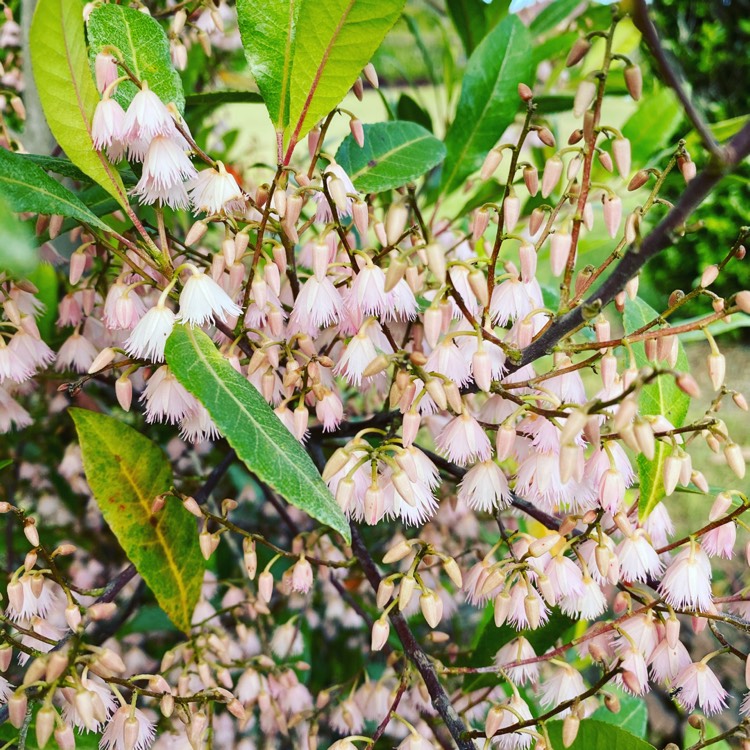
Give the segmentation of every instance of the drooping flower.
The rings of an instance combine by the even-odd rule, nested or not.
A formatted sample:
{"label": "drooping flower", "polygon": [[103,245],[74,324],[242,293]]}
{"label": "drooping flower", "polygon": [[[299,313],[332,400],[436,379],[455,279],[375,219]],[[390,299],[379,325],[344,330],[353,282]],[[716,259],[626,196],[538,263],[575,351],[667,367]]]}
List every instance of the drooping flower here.
{"label": "drooping flower", "polygon": [[153,722],[139,709],[125,704],[115,711],[104,730],[100,743],[100,750],[147,750],[153,742],[155,735],[155,728]]}
{"label": "drooping flower", "polygon": [[727,692],[707,663],[700,661],[691,664],[684,668],[674,680],[672,687],[678,701],[686,710],[693,711],[697,704],[705,714],[710,715],[721,711],[726,705]]}
{"label": "drooping flower", "polygon": [[[569,664],[557,664],[554,668],[551,675],[547,676],[542,683],[540,689],[541,693],[540,702],[546,708],[553,708],[578,696],[586,690],[581,673]],[[570,713],[570,709],[565,709],[556,716],[563,718]]]}
{"label": "drooping flower", "polygon": [[148,380],[141,399],[146,405],[145,411],[147,422],[167,421],[171,424],[176,424],[196,410],[199,405],[197,401],[178,381],[167,365],[163,365],[154,372]]}
{"label": "drooping flower", "polygon": [[115,99],[106,97],[97,104],[92,121],[92,137],[94,146],[97,150],[110,149],[114,146],[118,154],[122,153],[122,144],[125,139],[124,133],[126,113]]}
{"label": "drooping flower", "polygon": [[175,208],[182,208],[186,206],[187,198],[187,190],[184,183],[194,177],[198,173],[180,143],[168,136],[157,135],[150,139],[144,160],[142,174],[133,191],[140,199],[142,203],[150,204],[159,201]]}
{"label": "drooping flower", "polygon": [[142,317],[130,334],[124,345],[127,352],[133,357],[139,359],[144,359],[159,363],[164,361],[164,350],[166,342],[174,327],[176,315],[160,301]]}
{"label": "drooping flower", "polygon": [[711,579],[712,573],[711,564],[706,554],[698,543],[692,541],[688,547],[680,552],[673,560],[665,572],[659,587],[659,592],[672,607],[705,610],[711,606],[712,602]]}
{"label": "drooping flower", "polygon": [[197,268],[193,268],[190,275],[184,284],[179,300],[180,305],[179,318],[191,324],[202,326],[211,322],[214,317],[226,323],[227,316],[237,316],[243,311],[212,278]]}
{"label": "drooping flower", "polygon": [[175,124],[169,111],[158,96],[150,89],[146,81],[142,81],[142,88],[135,95],[127,109],[124,126],[124,137],[130,141],[140,140],[149,142],[158,136],[170,137],[176,133]]}
{"label": "drooping flower", "polygon": [[535,662],[513,666],[516,662],[522,662],[536,657],[536,653],[528,640],[523,635],[506,643],[496,654],[494,660],[496,666],[500,667],[513,683],[520,686],[528,682],[534,683],[538,680],[539,664]]}
{"label": "drooping flower", "polygon": [[436,437],[435,442],[436,446],[449,460],[462,466],[475,461],[486,461],[490,459],[492,452],[491,444],[484,430],[466,409],[462,414],[452,419]]}
{"label": "drooping flower", "polygon": [[476,464],[465,474],[458,488],[458,498],[474,509],[483,512],[491,512],[495,510],[507,508],[511,504],[512,497],[505,474],[497,464],[490,459]]}
{"label": "drooping flower", "polygon": [[241,189],[233,175],[227,171],[223,163],[219,161],[216,168],[211,168],[203,170],[197,174],[188,185],[188,190],[191,202],[196,211],[200,211],[209,214],[223,214],[244,211],[246,205]]}

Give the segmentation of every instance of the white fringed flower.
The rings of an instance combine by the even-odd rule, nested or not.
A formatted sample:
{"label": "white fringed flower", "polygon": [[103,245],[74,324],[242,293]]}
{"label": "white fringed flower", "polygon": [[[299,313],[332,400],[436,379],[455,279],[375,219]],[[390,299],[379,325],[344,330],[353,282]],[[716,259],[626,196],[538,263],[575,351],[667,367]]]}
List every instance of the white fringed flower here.
{"label": "white fringed flower", "polygon": [[191,274],[184,284],[179,300],[180,305],[179,318],[191,324],[201,326],[210,323],[214,317],[224,322],[231,316],[238,316],[243,311],[216,282],[202,271],[193,268]]}
{"label": "white fringed flower", "polygon": [[452,419],[440,433],[435,438],[436,447],[451,461],[463,466],[474,461],[487,461],[491,457],[492,451],[491,444],[484,430],[479,423],[465,410],[462,414]]}
{"label": "white fringed flower", "polygon": [[137,708],[126,705],[117,709],[108,723],[103,733],[100,743],[101,750],[147,750],[153,742],[155,734],[155,727],[145,714]]}
{"label": "white fringed flower", "polygon": [[701,661],[689,665],[675,678],[672,687],[680,704],[688,711],[693,711],[697,704],[705,714],[710,715],[721,711],[726,705],[727,692],[719,680],[707,664]]}
{"label": "white fringed flower", "polygon": [[492,460],[487,460],[476,464],[466,473],[459,486],[458,495],[459,500],[466,502],[471,508],[484,512],[492,512],[493,510],[506,508],[510,505],[512,497],[508,486],[508,482],[502,469]]}
{"label": "white fringed flower", "polygon": [[124,135],[130,141],[142,140],[147,142],[158,136],[171,136],[176,130],[171,114],[159,97],[149,88],[147,82],[143,81],[141,90],[134,96],[127,110],[124,125]]}
{"label": "white fringed flower", "polygon": [[147,422],[168,422],[172,424],[176,424],[198,409],[199,403],[177,380],[167,365],[163,365],[152,374],[147,383],[141,398],[146,404],[145,413]]}
{"label": "white fringed flower", "polygon": [[180,144],[170,137],[158,135],[151,140],[144,159],[142,175],[132,192],[140,198],[142,203],[153,203],[158,200],[169,205],[184,205],[187,198],[187,190],[183,183],[193,178],[197,173],[195,168]]}
{"label": "white fringed flower", "polygon": [[125,119],[126,115],[120,104],[114,99],[107,97],[99,102],[95,109],[92,124],[92,136],[94,147],[98,150],[108,149],[114,144],[120,144],[124,139]]}
{"label": "white fringed flower", "polygon": [[710,607],[712,602],[711,577],[712,573],[710,560],[699,544],[693,542],[676,556],[665,572],[659,587],[659,592],[673,608],[689,608],[704,611]]}
{"label": "white fringed flower", "polygon": [[155,307],[151,308],[139,321],[126,341],[124,346],[129,355],[137,359],[144,359],[156,362],[164,362],[164,350],[166,342],[174,327],[176,316],[172,311],[160,302]]}
{"label": "white fringed flower", "polygon": [[227,171],[223,163],[219,161],[216,168],[210,168],[202,171],[188,184],[188,190],[191,202],[196,211],[200,211],[209,214],[230,213],[245,210],[245,202],[241,190],[233,175]]}

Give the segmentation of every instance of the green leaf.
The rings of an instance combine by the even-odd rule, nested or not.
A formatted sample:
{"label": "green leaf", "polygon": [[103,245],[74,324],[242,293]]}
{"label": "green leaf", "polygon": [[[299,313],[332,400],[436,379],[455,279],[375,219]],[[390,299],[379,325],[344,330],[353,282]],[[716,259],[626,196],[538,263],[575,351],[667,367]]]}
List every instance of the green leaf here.
{"label": "green leaf", "polygon": [[167,342],[165,352],[167,362],[180,383],[205,406],[217,427],[251,472],[289,502],[319,521],[337,531],[350,543],[349,526],[343,514],[308,455],[253,386],[233,368],[219,352],[209,337],[199,329],[177,324]]}
{"label": "green leaf", "polygon": [[20,221],[9,208],[5,200],[0,200],[0,271],[5,271],[16,276],[24,276],[34,270],[38,263],[38,246],[32,230],[27,224]]}
{"label": "green leaf", "polygon": [[296,36],[290,85],[290,109],[289,124],[292,129],[291,142],[296,143],[322,118],[337,106],[356,80],[402,12],[406,0],[301,0],[298,27],[306,32]]}
{"label": "green leaf", "polygon": [[447,153],[442,176],[442,191],[450,192],[461,186],[466,178],[479,169],[488,151],[494,146],[505,130],[513,121],[518,108],[517,84],[532,81],[533,69],[530,52],[532,45],[528,30],[516,16],[508,16],[486,36],[468,61],[455,117],[445,139]]}
{"label": "green leaf", "polygon": [[592,714],[591,718],[605,723],[614,725],[642,739],[646,738],[648,719],[648,709],[645,701],[640,697],[631,695],[617,688],[607,689],[616,694],[620,704],[620,709],[618,713],[612,713],[603,705]]}
{"label": "green leaf", "polygon": [[[165,103],[174,103],[180,112],[184,112],[185,100],[181,79],[171,60],[169,39],[158,21],[134,8],[107,2],[95,7],[88,18],[87,27],[92,58],[106,46],[116,47],[122,54],[124,62],[139,80],[148,82],[149,87]],[[129,80],[118,85],[114,98],[126,109],[139,89]]]}
{"label": "green leaf", "polygon": [[[490,24],[491,6],[483,0],[447,0],[446,6],[454,26],[461,40],[467,55],[471,54],[494,24]],[[506,0],[494,0],[493,6],[495,23],[507,14],[510,3]]]}
{"label": "green leaf", "polygon": [[[663,415],[676,427],[680,427],[686,417],[690,402],[690,398],[678,388],[673,377],[668,375],[662,375],[641,390],[639,401],[639,412],[644,415]],[[639,515],[642,519],[649,515],[654,506],[665,497],[663,478],[663,464],[672,451],[671,446],[659,439],[656,443],[654,459],[649,460],[640,453],[637,458],[640,488]],[[627,301],[624,314],[624,324],[626,333],[633,332],[658,317],[658,313],[640,298]],[[644,343],[638,342],[632,345],[636,363],[639,368],[652,364],[646,357]],[[682,344],[678,342],[679,351],[675,369],[686,372],[689,366]]]}
{"label": "green leaf", "polygon": [[0,148],[0,194],[8,203],[13,211],[60,215],[72,218],[89,225],[109,231],[109,227],[103,222],[75,195],[25,156],[8,151]]}
{"label": "green leaf", "polygon": [[421,176],[440,163],[445,157],[445,146],[427,130],[414,122],[402,121],[364,125],[365,141],[361,149],[351,135],[346,137],[337,151],[336,160],[347,173],[358,190],[368,193],[380,192],[401,186]]}
{"label": "green leaf", "polygon": [[78,408],[70,408],[70,412],[76,427],[82,452],[85,475],[104,518],[127,555],[155,596],[158,603],[176,626],[186,634],[190,634],[192,614],[199,597],[205,566],[199,547],[196,521],[175,497],[168,496],[164,507],[155,517],[151,513],[153,501],[158,496],[169,491],[173,484],[172,472],[166,457],[157,445],[134,429],[109,416]]}
{"label": "green leaf", "polygon": [[432,121],[429,113],[418,104],[412,97],[405,93],[401,93],[396,108],[396,119],[404,121],[414,122],[420,125],[430,132],[433,130]]}
{"label": "green leaf", "polygon": [[[274,126],[278,132],[283,131],[289,122],[290,83],[295,45],[297,21],[303,0],[237,0],[238,25],[248,65],[263,98]],[[314,37],[318,30],[313,23],[308,28]]]}
{"label": "green leaf", "polygon": [[68,159],[40,154],[18,154],[26,160],[32,162],[47,172],[50,172],[79,181],[90,183],[90,178],[85,174]]}
{"label": "green leaf", "polygon": [[38,0],[30,31],[31,64],[40,100],[50,130],[69,159],[94,181],[106,189],[124,209],[128,206],[127,197],[122,181],[114,167],[103,154],[94,149],[91,130],[94,111],[99,99],[89,66],[83,26],[83,8],[80,0]]}
{"label": "green leaf", "polygon": [[[581,721],[576,738],[567,750],[590,750],[604,748],[608,750],[654,750],[654,746],[623,729],[595,719],[589,718]],[[551,748],[563,748],[562,735],[563,721],[552,721],[547,724]]]}
{"label": "green leaf", "polygon": [[681,107],[673,91],[665,88],[658,91],[654,95],[646,96],[639,102],[637,111],[627,120],[622,129],[623,135],[630,140],[634,163],[646,163],[649,157],[667,146],[675,130],[682,120],[683,116]]}
{"label": "green leaf", "polygon": [[264,101],[263,97],[259,92],[252,91],[229,89],[223,89],[219,90],[186,95],[186,106],[187,108],[204,106],[213,107],[231,103],[260,103]]}
{"label": "green leaf", "polygon": [[552,30],[567,18],[574,10],[580,6],[579,0],[556,0],[542,10],[531,23],[529,28],[532,34],[537,35],[543,35]]}

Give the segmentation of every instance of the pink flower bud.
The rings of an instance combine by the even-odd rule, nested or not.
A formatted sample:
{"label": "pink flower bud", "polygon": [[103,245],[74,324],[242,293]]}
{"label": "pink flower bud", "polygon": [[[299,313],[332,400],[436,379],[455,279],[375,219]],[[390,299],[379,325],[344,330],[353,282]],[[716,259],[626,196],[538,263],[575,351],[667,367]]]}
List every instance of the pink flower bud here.
{"label": "pink flower bud", "polygon": [[488,227],[490,215],[488,210],[484,208],[480,208],[474,215],[472,230],[472,240],[475,242],[482,236]]}
{"label": "pink flower bud", "polygon": [[533,97],[533,93],[531,88],[525,83],[519,83],[517,88],[519,97],[526,102],[530,101]]}
{"label": "pink flower bud", "polygon": [[597,152],[600,164],[606,171],[611,172],[613,171],[613,163],[610,154],[605,151],[601,150]]}
{"label": "pink flower bud", "polygon": [[376,603],[379,608],[384,608],[390,600],[393,594],[395,587],[393,581],[387,578],[383,578],[378,587],[376,595]]}
{"label": "pink flower bud", "polygon": [[537,253],[534,246],[527,242],[522,242],[519,251],[521,271],[521,278],[524,283],[529,283],[535,278],[537,267]]}
{"label": "pink flower bud", "polygon": [[563,747],[568,748],[575,742],[580,726],[580,720],[577,714],[573,713],[569,713],[563,721],[562,737]]}
{"label": "pink flower bud", "polygon": [[73,285],[77,284],[84,272],[87,260],[87,255],[85,251],[77,250],[72,254],[70,259],[69,278],[70,284]]}
{"label": "pink flower bud", "polygon": [[443,603],[439,596],[433,591],[424,592],[420,597],[420,608],[424,618],[428,625],[433,629],[437,627],[442,619],[443,609]]}
{"label": "pink flower bud", "polygon": [[399,591],[398,606],[401,611],[405,610],[410,602],[416,586],[416,581],[414,577],[409,575],[406,575],[401,579]]}
{"label": "pink flower bud", "polygon": [[430,305],[425,312],[423,316],[423,324],[425,339],[432,348],[436,345],[442,330],[442,311],[437,307]]}
{"label": "pink flower bud", "polygon": [[739,479],[743,479],[746,472],[746,465],[742,449],[736,442],[727,442],[724,448],[724,455],[728,466]]}
{"label": "pink flower bud", "polygon": [[73,728],[69,725],[64,724],[54,731],[54,737],[59,749],[60,750],[75,750],[76,746],[75,737],[73,730]]}
{"label": "pink flower bud", "polygon": [[645,169],[641,169],[635,173],[635,174],[629,182],[627,186],[627,190],[632,192],[638,189],[647,183],[649,178],[649,172]]}
{"label": "pink flower bud", "polygon": [[529,232],[531,236],[535,236],[540,229],[544,221],[545,213],[539,206],[533,210],[529,219]]}
{"label": "pink flower bud", "polygon": [[115,356],[115,351],[111,347],[107,347],[100,351],[93,361],[88,370],[89,375],[90,374],[96,373],[103,369],[113,361]]}
{"label": "pink flower bud", "polygon": [[21,728],[26,717],[27,707],[27,698],[25,692],[19,691],[11,695],[7,702],[10,724],[17,729]]}
{"label": "pink flower bud", "polygon": [[582,60],[591,48],[591,42],[583,36],[575,41],[570,51],[566,61],[566,67],[572,67]]}
{"label": "pink flower bud", "polygon": [[532,197],[536,195],[539,189],[538,169],[532,165],[527,165],[523,170],[523,176],[524,182],[529,193]]}
{"label": "pink flower bud", "polygon": [[503,206],[503,216],[505,231],[511,233],[517,224],[520,214],[520,201],[513,191],[504,199]]}
{"label": "pink flower bud", "polygon": [[673,453],[665,459],[663,471],[663,476],[664,488],[666,496],[670,496],[674,491],[678,483],[682,466],[682,462],[680,458]]}
{"label": "pink flower bud", "polygon": [[377,72],[373,64],[369,62],[363,69],[363,74],[365,78],[375,90],[379,88],[379,80]]}
{"label": "pink flower bud", "polygon": [[678,167],[686,183],[690,182],[696,175],[697,171],[695,163],[689,158],[678,158]]}
{"label": "pink flower bud", "polygon": [[592,81],[584,80],[579,85],[574,98],[573,111],[574,116],[578,117],[582,116],[592,103],[597,93],[597,85]]}
{"label": "pink flower bud", "polygon": [[40,748],[44,748],[52,735],[54,730],[57,717],[57,713],[52,706],[46,705],[37,713],[36,720],[36,737],[37,743]]}
{"label": "pink flower bud", "polygon": [[542,178],[541,192],[542,198],[547,198],[557,186],[563,171],[563,162],[559,157],[554,156],[546,162]]}
{"label": "pink flower bud", "polygon": [[364,146],[365,137],[362,121],[356,118],[351,118],[349,123],[352,136],[360,148]]}
{"label": "pink flower bud", "polygon": [[495,172],[499,166],[502,160],[502,151],[498,149],[494,148],[489,151],[483,163],[480,173],[480,178],[485,181],[489,179]]}
{"label": "pink flower bud", "polygon": [[267,604],[271,601],[273,593],[274,580],[271,572],[265,569],[258,578],[258,593],[260,600]]}
{"label": "pink flower bud", "polygon": [[638,101],[640,100],[642,92],[642,76],[640,67],[636,65],[628,65],[624,70],[624,80],[628,91],[633,100]]}
{"label": "pink flower bud", "polygon": [[505,461],[511,454],[515,445],[516,435],[516,431],[512,424],[504,423],[498,429],[496,437],[496,453],[498,461]]}
{"label": "pink flower bud", "polygon": [[603,196],[603,215],[605,226],[611,238],[613,238],[617,235],[621,221],[622,215],[622,203],[620,197],[615,195],[609,196]]}
{"label": "pink flower bud", "polygon": [[700,282],[700,285],[705,288],[709,286],[717,279],[719,274],[719,270],[718,266],[714,265],[710,265],[703,271]]}
{"label": "pink flower bud", "polygon": [[310,156],[313,157],[317,150],[319,144],[320,138],[321,133],[319,128],[315,128],[308,132],[307,139],[308,151]]}
{"label": "pink flower bud", "polygon": [[550,261],[551,271],[554,276],[559,276],[563,271],[567,263],[571,247],[571,235],[563,231],[558,231],[553,234],[550,241]]}
{"label": "pink flower bud", "polygon": [[736,294],[734,301],[741,311],[750,314],[750,291],[746,290],[742,290]]}
{"label": "pink flower bud", "polygon": [[630,141],[619,136],[612,141],[612,154],[619,173],[626,180],[630,172],[631,160],[631,150]]}
{"label": "pink flower bud", "polygon": [[23,530],[25,535],[29,543],[34,547],[38,547],[40,542],[37,528],[33,519],[25,519]]}
{"label": "pink flower bud", "polygon": [[556,144],[555,138],[550,130],[546,126],[542,126],[537,129],[537,135],[542,143],[552,148],[554,148]]}
{"label": "pink flower bud", "polygon": [[488,353],[485,349],[477,349],[472,358],[472,371],[476,385],[482,392],[489,393],[492,383],[492,367],[490,357]]}

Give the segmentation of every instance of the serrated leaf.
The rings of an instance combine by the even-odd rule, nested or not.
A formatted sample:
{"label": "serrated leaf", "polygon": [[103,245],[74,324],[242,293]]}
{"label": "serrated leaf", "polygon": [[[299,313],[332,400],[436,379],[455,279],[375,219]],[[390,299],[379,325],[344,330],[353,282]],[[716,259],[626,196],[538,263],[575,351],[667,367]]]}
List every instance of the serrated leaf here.
{"label": "serrated leaf", "polygon": [[22,155],[13,153],[4,149],[0,149],[0,194],[8,203],[13,211],[61,215],[108,231],[109,227],[96,216],[75,194],[44,172],[42,168]]}
{"label": "serrated leaf", "polygon": [[[88,18],[87,27],[92,58],[106,46],[116,47],[122,54],[124,62],[139,80],[147,82],[149,87],[165,103],[174,103],[180,112],[184,112],[185,98],[180,77],[172,64],[168,37],[158,21],[134,8],[112,3],[106,3],[95,7]],[[132,81],[125,81],[118,85],[114,98],[126,109],[139,89]]]}
{"label": "serrated leaf", "polygon": [[[580,722],[578,733],[572,744],[568,746],[568,750],[590,750],[602,748],[609,750],[654,750],[654,746],[640,738],[619,727],[593,719],[589,718]],[[547,725],[550,741],[550,747],[555,748],[563,748],[562,735],[563,721],[551,721]]]}
{"label": "serrated leaf", "polygon": [[154,498],[171,489],[173,482],[171,467],[160,447],[134,429],[109,416],[78,408],[70,408],[70,412],[78,433],[86,478],[104,518],[128,557],[153,593],[159,605],[179,629],[189,635],[192,614],[199,597],[206,565],[199,548],[196,521],[175,497],[168,496],[164,507],[155,517],[151,513]]}
{"label": "serrated leaf", "polygon": [[297,25],[307,33],[296,35],[290,84],[289,126],[292,130],[291,140],[294,145],[311,130],[313,126],[339,104],[403,11],[405,0],[302,0]]}
{"label": "serrated leaf", "polygon": [[289,122],[289,108],[290,86],[297,24],[302,0],[268,0],[261,2],[254,0],[237,0],[238,25],[248,65],[262,96],[276,130],[281,133]]}
{"label": "serrated leaf", "polygon": [[0,271],[5,271],[16,276],[24,276],[34,270],[38,263],[38,246],[31,228],[16,217],[9,208],[5,200],[0,200]]}
{"label": "serrated leaf", "polygon": [[183,325],[176,325],[165,346],[166,360],[178,381],[204,405],[217,427],[249,470],[286,500],[317,520],[337,531],[350,543],[350,533],[347,521],[308,455],[253,386],[228,363],[205,333],[199,329]]}
{"label": "serrated leaf", "polygon": [[347,173],[358,190],[368,193],[380,192],[401,186],[423,175],[442,161],[445,157],[445,145],[428,131],[416,123],[405,121],[395,121],[362,126],[366,137],[361,149],[351,135],[346,137],[337,151],[336,160]]}
{"label": "serrated leaf", "polygon": [[123,208],[127,207],[127,196],[119,174],[103,153],[94,150],[91,130],[94,111],[99,99],[89,65],[83,25],[83,7],[80,0],[38,0],[30,31],[30,45],[32,69],[42,107],[51,132],[69,159],[94,181],[106,189]]}
{"label": "serrated leaf", "polygon": [[606,706],[601,706],[592,714],[591,718],[605,723],[614,725],[642,739],[646,738],[648,719],[648,709],[645,701],[640,697],[629,694],[618,688],[608,688],[608,692],[614,692],[620,704],[620,710],[616,713],[612,713]]}
{"label": "serrated leaf", "polygon": [[[690,399],[683,391],[678,388],[673,377],[669,375],[662,375],[641,390],[639,401],[639,412],[644,415],[663,415],[676,427],[681,427],[689,409]],[[651,461],[640,453],[637,458],[639,473],[640,496],[639,501],[639,518],[644,519],[665,496],[663,476],[664,463],[672,450],[671,446],[662,441],[656,441],[655,456]],[[658,317],[658,313],[640,298],[626,301],[624,316],[624,325],[626,333],[633,332]],[[639,368],[652,364],[646,357],[644,343],[637,342],[632,345],[636,364]],[[678,353],[676,369],[682,371],[688,371],[688,362],[682,344],[678,341]]]}
{"label": "serrated leaf", "polygon": [[462,185],[464,180],[479,169],[487,153],[496,143],[514,119],[518,108],[517,86],[521,82],[532,83],[533,68],[531,54],[532,42],[528,30],[517,17],[512,15],[507,17],[486,36],[471,56],[467,64],[455,117],[445,139],[447,153],[442,176],[442,190],[449,193]]}

